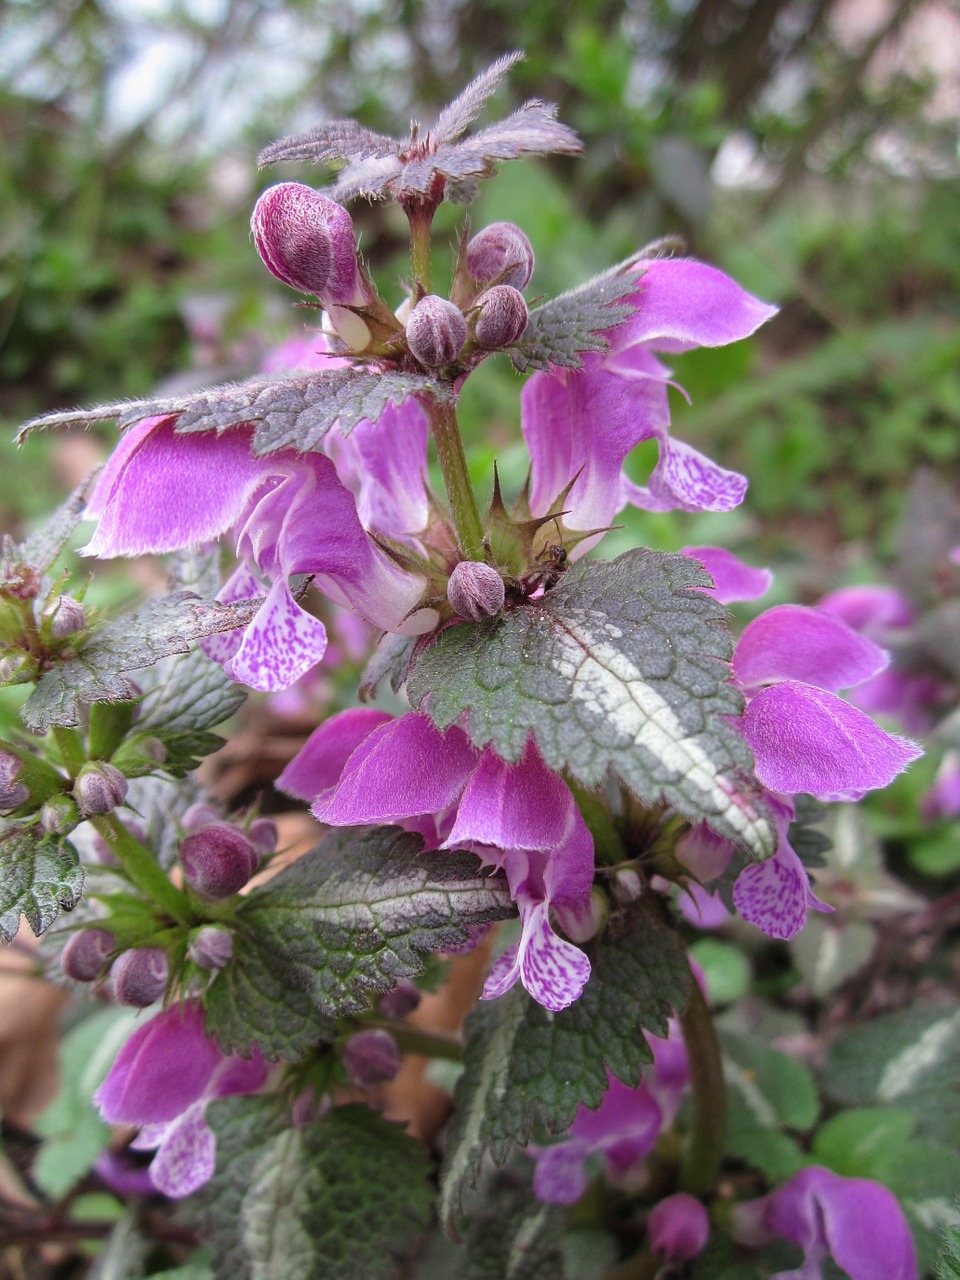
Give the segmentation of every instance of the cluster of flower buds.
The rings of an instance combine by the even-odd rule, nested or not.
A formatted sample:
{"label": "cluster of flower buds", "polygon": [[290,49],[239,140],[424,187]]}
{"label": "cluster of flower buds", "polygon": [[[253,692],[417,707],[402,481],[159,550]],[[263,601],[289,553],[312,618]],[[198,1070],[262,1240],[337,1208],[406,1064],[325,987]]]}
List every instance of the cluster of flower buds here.
{"label": "cluster of flower buds", "polygon": [[61,952],[60,963],[64,976],[76,982],[89,983],[103,978],[109,973],[112,994],[116,1002],[138,1008],[147,1007],[162,997],[166,989],[169,973],[166,952],[157,948],[136,948],[124,952],[111,962],[111,956],[117,949],[116,937],[107,929],[94,927],[80,930],[70,937]]}

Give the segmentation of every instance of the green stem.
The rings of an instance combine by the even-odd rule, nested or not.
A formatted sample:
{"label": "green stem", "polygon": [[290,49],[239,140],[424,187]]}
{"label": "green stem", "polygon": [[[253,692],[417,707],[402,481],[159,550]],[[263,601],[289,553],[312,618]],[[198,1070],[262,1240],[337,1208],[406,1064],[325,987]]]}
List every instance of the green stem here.
{"label": "green stem", "polygon": [[690,1133],[679,1176],[679,1188],[693,1195],[701,1196],[711,1188],[715,1180],[723,1157],[726,1132],[726,1092],[720,1048],[711,1013],[698,981],[693,979],[687,1010],[679,1017],[687,1054],[693,1095]]}
{"label": "green stem", "polygon": [[128,878],[138,890],[175,920],[188,924],[193,922],[193,914],[188,897],[173,885],[153,856],[123,825],[114,814],[91,818],[93,825],[111,847]]}
{"label": "green stem", "polygon": [[435,209],[435,204],[419,201],[415,201],[405,206],[410,228],[411,265],[415,289],[418,284],[426,295],[431,292],[431,230]]}
{"label": "green stem", "polygon": [[469,475],[454,403],[432,400],[428,405],[431,426],[461,552],[468,560],[483,560],[485,556],[482,525]]}
{"label": "green stem", "polygon": [[87,758],[80,736],[74,730],[61,726],[53,726],[53,735],[58,747],[63,765],[71,779],[75,779],[86,762]]}
{"label": "green stem", "polygon": [[388,1031],[395,1041],[401,1052],[433,1058],[439,1058],[458,1063],[464,1062],[464,1047],[462,1041],[455,1037],[424,1030],[405,1022],[396,1022],[390,1019],[364,1018],[354,1020],[358,1030],[381,1029]]}

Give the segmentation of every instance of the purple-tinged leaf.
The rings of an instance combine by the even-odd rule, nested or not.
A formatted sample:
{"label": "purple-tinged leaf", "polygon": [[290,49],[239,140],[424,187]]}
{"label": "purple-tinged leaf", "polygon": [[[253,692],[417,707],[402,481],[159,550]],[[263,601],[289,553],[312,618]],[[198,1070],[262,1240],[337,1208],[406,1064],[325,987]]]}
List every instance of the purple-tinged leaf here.
{"label": "purple-tinged leaf", "polygon": [[258,167],[284,162],[309,161],[319,163],[342,160],[354,162],[361,159],[384,158],[396,154],[397,140],[392,137],[372,131],[352,120],[338,119],[319,125],[312,129],[277,141],[264,148],[258,157]]}
{"label": "purple-tinged leaf", "polygon": [[452,142],[461,135],[477,116],[485,103],[494,92],[505,76],[524,56],[522,52],[514,52],[502,56],[478,76],[448,105],[443,109],[430,130],[431,135],[443,142]]}

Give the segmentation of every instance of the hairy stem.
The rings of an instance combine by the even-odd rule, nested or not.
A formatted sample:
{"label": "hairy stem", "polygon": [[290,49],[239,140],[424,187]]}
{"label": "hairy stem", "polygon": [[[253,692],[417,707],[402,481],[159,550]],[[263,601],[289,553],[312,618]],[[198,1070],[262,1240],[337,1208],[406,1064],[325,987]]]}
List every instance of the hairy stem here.
{"label": "hairy stem", "polygon": [[693,979],[687,1010],[679,1017],[687,1053],[693,1095],[691,1126],[679,1176],[679,1188],[693,1195],[701,1196],[711,1188],[716,1178],[723,1155],[726,1131],[726,1090],[719,1044],[710,1010],[698,981]]}
{"label": "hairy stem", "polygon": [[152,855],[123,825],[114,814],[91,818],[93,825],[110,846],[129,880],[143,894],[174,919],[183,923],[191,923],[194,919],[188,897],[173,885]]}
{"label": "hairy stem", "polygon": [[364,1030],[374,1028],[388,1031],[402,1053],[409,1053],[431,1058],[438,1058],[462,1064],[464,1057],[464,1046],[459,1038],[422,1029],[405,1022],[398,1022],[388,1019],[373,1019],[365,1018],[356,1020],[357,1029]]}
{"label": "hairy stem", "polygon": [[484,560],[483,529],[468,471],[454,404],[433,400],[428,405],[430,423],[449,500],[460,549],[465,558],[472,560]]}
{"label": "hairy stem", "polygon": [[431,292],[431,228],[436,206],[426,202],[417,201],[405,206],[410,228],[411,265],[415,290],[420,287],[425,295]]}
{"label": "hairy stem", "polygon": [[60,753],[62,762],[71,779],[75,779],[86,762],[87,758],[81,739],[75,730],[61,726],[53,726],[53,735]]}

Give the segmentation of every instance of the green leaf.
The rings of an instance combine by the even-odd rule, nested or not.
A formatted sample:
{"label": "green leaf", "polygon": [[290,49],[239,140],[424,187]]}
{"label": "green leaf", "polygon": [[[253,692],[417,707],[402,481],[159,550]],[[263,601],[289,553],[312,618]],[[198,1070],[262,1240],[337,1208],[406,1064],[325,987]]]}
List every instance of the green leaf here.
{"label": "green leaf", "polygon": [[138,1215],[132,1210],[125,1213],[117,1222],[102,1248],[89,1274],[89,1280],[143,1280],[147,1259],[152,1243],[141,1232],[138,1222]]}
{"label": "green leaf", "polygon": [[626,321],[637,308],[628,298],[637,291],[643,265],[634,256],[581,285],[554,298],[533,310],[522,338],[507,353],[520,373],[533,369],[548,371],[551,366],[582,368],[581,352],[606,350],[608,344],[602,333]]}
{"label": "green leaf", "polygon": [[416,1142],[368,1108],[356,1105],[335,1108],[316,1123],[302,1128],[289,1127],[274,1098],[227,1098],[210,1105],[206,1116],[217,1137],[217,1169],[191,1212],[202,1221],[214,1273],[236,1280],[277,1280],[278,1276],[299,1280],[383,1280],[392,1273],[388,1260],[405,1254],[429,1219],[433,1196],[428,1155]]}
{"label": "green leaf", "polygon": [[611,562],[580,563],[542,597],[479,624],[466,623],[447,628],[419,658],[407,682],[411,700],[443,729],[468,712],[467,731],[478,748],[490,743],[501,757],[515,763],[532,734],[548,767],[567,772],[589,789],[603,785],[611,772],[650,806],[667,802],[693,822],[703,819],[758,859],[771,854],[777,835],[761,802],[748,747],[727,721],[742,711],[742,697],[727,679],[731,645],[725,610],[702,589],[710,580],[688,557],[636,549]]}
{"label": "green leaf", "polygon": [[691,956],[704,972],[706,989],[710,992],[711,1003],[715,1006],[731,1004],[746,994],[750,986],[751,972],[749,960],[737,946],[712,938],[700,938],[690,948]]}
{"label": "green leaf", "polygon": [[761,1125],[768,1128],[785,1127],[801,1131],[811,1128],[816,1121],[819,1109],[817,1088],[810,1072],[802,1063],[782,1052],[740,1035],[723,1031],[721,1038],[725,1077],[731,1090],[739,1092]]}
{"label": "green leaf", "polygon": [[811,913],[803,930],[789,941],[789,950],[798,970],[817,997],[825,997],[867,964],[873,952],[876,941],[876,930],[869,924],[854,920],[843,920],[837,923]]}
{"label": "green leaf", "polygon": [[58,662],[41,679],[20,712],[28,728],[39,735],[52,726],[74,726],[80,721],[80,703],[130,700],[138,692],[125,672],[147,667],[174,653],[187,653],[191,641],[210,634],[245,626],[255,613],[261,601],[247,601],[226,605],[208,602],[189,591],[179,591],[149,602],[141,609],[98,628],[89,642],[75,655]]}
{"label": "green leaf", "polygon": [[945,1228],[943,1235],[943,1250],[936,1263],[936,1274],[937,1280],[960,1280],[960,1224]]}
{"label": "green leaf", "polygon": [[18,574],[23,567],[28,567],[44,572],[50,568],[63,550],[80,520],[86,504],[85,495],[89,480],[89,476],[46,521],[41,528],[27,537],[22,544],[15,544],[7,534],[3,536],[0,578],[5,581]]}
{"label": "green leaf", "polygon": [[0,940],[9,941],[16,934],[22,914],[38,937],[56,920],[62,910],[70,911],[78,902],[82,894],[84,875],[77,852],[68,840],[43,834],[37,825],[16,825],[0,831]]}
{"label": "green leaf", "polygon": [[62,1040],[59,1051],[60,1088],[55,1099],[35,1123],[36,1132],[45,1139],[33,1167],[33,1175],[38,1185],[52,1198],[61,1199],[88,1172],[96,1158],[111,1142],[111,1129],[101,1118],[92,1101],[93,1095],[105,1078],[120,1048],[136,1024],[136,1011],[122,1006],[98,1010],[71,1029]]}
{"label": "green leaf", "polygon": [[329,1018],[364,1011],[372,995],[393,988],[399,979],[419,974],[425,965],[422,953],[460,945],[468,939],[470,927],[513,915],[514,908],[503,880],[481,875],[475,856],[460,852],[418,853],[420,838],[391,827],[346,829],[330,833],[320,845],[241,902],[235,915],[233,960],[217,975],[206,994],[207,1026],[225,1050],[247,1052],[254,1041],[266,1057],[296,1058],[319,1039],[332,1038]]}
{"label": "green leaf", "polygon": [[220,724],[235,712],[246,698],[246,691],[224,674],[223,668],[198,648],[161,662],[152,670],[136,727],[138,732],[153,730],[186,735],[199,732]]}
{"label": "green leaf", "polygon": [[839,1102],[852,1106],[895,1105],[916,1115],[920,1131],[951,1144],[960,1143],[960,1097],[955,1086],[960,1069],[960,1005],[923,1002],[906,1011],[885,1015],[847,1031],[831,1045],[824,1071],[824,1083],[828,1093]]}
{"label": "green leaf", "polygon": [[665,1036],[669,1014],[685,1006],[691,981],[687,959],[677,937],[640,909],[623,918],[612,921],[606,932],[589,948],[593,971],[581,998],[563,1012],[551,1013],[534,1002],[518,985],[502,998],[480,1006],[468,1019],[465,1070],[458,1083],[441,1188],[441,1214],[448,1224],[459,1212],[464,1194],[475,1184],[481,1158],[488,1149],[499,1165],[518,1147],[526,1144],[539,1124],[556,1134],[567,1130],[580,1103],[596,1109],[608,1084],[607,1071],[634,1087],[652,1054],[640,1028]]}
{"label": "green leaf", "polygon": [[495,1189],[490,1201],[472,1223],[465,1244],[465,1254],[457,1271],[462,1280],[564,1280],[566,1273],[561,1245],[564,1239],[564,1212],[536,1199],[531,1190],[503,1180]]}
{"label": "green leaf", "polygon": [[895,1161],[915,1130],[916,1118],[907,1110],[894,1107],[874,1107],[847,1110],[833,1117],[820,1127],[813,1140],[812,1153],[816,1160],[842,1176],[867,1178],[878,1177],[878,1168],[887,1165],[890,1154]]}

